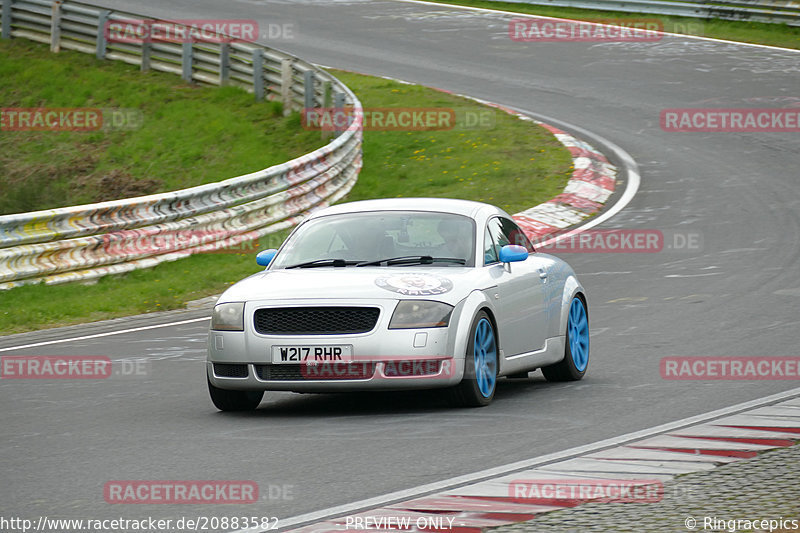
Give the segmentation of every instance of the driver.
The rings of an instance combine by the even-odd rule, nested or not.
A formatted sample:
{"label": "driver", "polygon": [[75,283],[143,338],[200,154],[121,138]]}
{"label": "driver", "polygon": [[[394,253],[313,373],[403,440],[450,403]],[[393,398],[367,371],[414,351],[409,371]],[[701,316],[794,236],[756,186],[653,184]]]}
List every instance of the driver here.
{"label": "driver", "polygon": [[467,262],[471,250],[469,233],[464,231],[465,229],[464,224],[459,220],[452,218],[447,218],[442,220],[438,223],[437,230],[444,242],[440,249],[443,257],[464,259]]}

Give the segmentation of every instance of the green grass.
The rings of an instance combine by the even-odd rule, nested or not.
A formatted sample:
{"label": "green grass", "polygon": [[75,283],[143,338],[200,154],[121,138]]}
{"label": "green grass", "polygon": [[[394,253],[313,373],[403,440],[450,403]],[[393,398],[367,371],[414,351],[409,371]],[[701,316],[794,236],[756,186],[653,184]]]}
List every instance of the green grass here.
{"label": "green grass", "polygon": [[[570,154],[549,132],[538,126],[468,100],[429,89],[351,73],[335,73],[357,94],[366,108],[386,107],[455,109],[459,118],[468,112],[488,120],[488,126],[470,129],[459,123],[452,129],[437,131],[365,131],[363,147],[364,161],[359,180],[345,200],[406,196],[452,197],[488,201],[513,213],[546,200],[561,192],[573,168]],[[236,281],[261,269],[255,263],[256,250],[279,246],[286,234],[269,236],[240,253],[202,254],[121,275],[107,276],[92,284],[28,285],[1,292],[0,331],[5,334],[156,311],[183,308],[187,301],[218,293]],[[251,123],[235,125],[237,131],[259,132],[260,113],[271,113],[268,105],[252,105],[252,96],[247,95],[238,101]],[[175,95],[189,95],[190,106],[214,105],[214,100],[240,96],[232,90],[201,89],[212,93],[196,103],[192,97],[199,89],[175,84]],[[173,94],[170,90],[150,87],[156,77],[140,74],[130,67],[116,65],[117,76],[126,76],[141,85],[140,94],[155,92],[165,98]],[[225,161],[243,173],[237,155],[227,148],[214,151],[213,160],[219,164],[218,177],[232,177],[237,171],[226,172]],[[70,63],[76,58],[87,80],[96,79],[97,62],[88,57],[59,56],[59,62]],[[185,172],[193,177],[186,185],[208,181],[198,175],[210,157],[204,152],[196,162],[188,161]],[[195,145],[214,142],[211,135],[199,140],[191,135],[173,149],[184,154],[194,153]],[[295,132],[300,126],[282,122],[283,137],[308,136],[320,141],[319,131]],[[128,147],[134,160],[150,158],[149,145],[142,142]],[[40,151],[40,157],[28,160],[32,170],[46,163],[47,151],[32,145],[31,152]],[[84,139],[74,133],[71,142],[65,141],[60,151],[79,150]],[[55,105],[50,99],[41,98],[27,105]],[[34,47],[13,43],[31,55]],[[237,122],[247,122],[234,110],[229,110]],[[270,142],[262,136],[258,140],[268,147]],[[40,138],[33,136],[30,143],[38,144]],[[150,105],[146,100],[139,101],[142,107]],[[169,100],[180,104],[177,96]],[[255,165],[261,169],[269,163]],[[69,66],[60,67],[70,73]]]}
{"label": "green grass", "polygon": [[698,18],[667,16],[621,12],[568,8],[483,0],[435,0],[439,3],[451,4],[499,10],[553,17],[602,22],[612,19],[630,21],[645,20],[658,20],[662,22],[664,31],[749,43],[760,44],[796,49],[800,49],[800,27],[783,24],[776,24],[714,19],[707,20]]}
{"label": "green grass", "polygon": [[142,126],[129,131],[60,132],[29,132],[0,131],[0,214],[23,212],[164,192],[216,181],[259,170],[301,155],[324,144],[319,134],[299,128],[299,114],[283,117],[280,107],[256,102],[252,95],[239,88],[209,88],[184,84],[178,76],[157,72],[141,73],[135,68],[118,62],[99,61],[90,55],[69,51],[53,54],[43,45],[19,39],[0,41],[0,106],[8,108],[104,108],[129,109],[141,114]]}
{"label": "green grass", "polygon": [[364,164],[357,185],[348,196],[350,201],[383,197],[407,197],[424,196],[462,198],[495,204],[512,213],[528,208],[554,196],[561,192],[572,170],[570,156],[560,143],[546,130],[496,109],[479,105],[470,100],[419,86],[403,84],[384,79],[334,71],[336,76],[358,94],[365,109],[392,107],[434,109],[454,109],[457,117],[482,115],[488,126],[470,128],[460,120],[453,129],[438,131],[366,131],[363,144]]}

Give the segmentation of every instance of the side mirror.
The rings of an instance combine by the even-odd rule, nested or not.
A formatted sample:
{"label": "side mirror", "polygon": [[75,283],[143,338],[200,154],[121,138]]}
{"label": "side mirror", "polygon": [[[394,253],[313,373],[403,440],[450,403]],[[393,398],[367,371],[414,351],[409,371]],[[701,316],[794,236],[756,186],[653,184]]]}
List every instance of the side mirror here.
{"label": "side mirror", "polygon": [[267,267],[275,256],[279,250],[276,249],[268,249],[259,252],[256,257],[256,261],[259,266]]}
{"label": "side mirror", "polygon": [[510,245],[510,244],[502,247],[499,253],[499,258],[501,262],[506,263],[525,261],[528,257],[529,253],[525,247],[518,245]]}

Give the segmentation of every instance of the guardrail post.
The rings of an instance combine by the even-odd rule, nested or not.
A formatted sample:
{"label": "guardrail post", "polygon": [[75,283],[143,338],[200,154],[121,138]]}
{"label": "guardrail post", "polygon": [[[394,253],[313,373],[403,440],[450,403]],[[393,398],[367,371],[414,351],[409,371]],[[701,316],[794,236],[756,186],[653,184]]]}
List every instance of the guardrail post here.
{"label": "guardrail post", "polygon": [[[333,116],[338,118],[342,113],[344,108],[345,98],[345,94],[341,92],[334,93]],[[336,128],[335,135],[338,136],[346,130],[342,129]]]}
{"label": "guardrail post", "polygon": [[230,46],[228,42],[222,42],[220,45],[220,54],[219,77],[219,82],[220,86],[224,86],[229,83],[230,69]]}
{"label": "guardrail post", "polygon": [[316,105],[315,80],[315,74],[311,69],[304,72],[304,109],[313,109]]}
{"label": "guardrail post", "polygon": [[142,52],[140,68],[141,72],[146,72],[150,70],[151,59],[152,43],[148,39],[144,39],[142,43]]}
{"label": "guardrail post", "polygon": [[[321,104],[324,113],[330,113],[332,104],[332,84],[330,80],[322,80],[322,100]],[[321,128],[321,138],[325,139],[333,137],[333,132],[329,131],[327,132],[325,128]]]}
{"label": "guardrail post", "polygon": [[193,71],[193,43],[190,41],[186,41],[182,43],[182,77],[184,81],[191,83],[193,79],[192,77]]}
{"label": "guardrail post", "polygon": [[61,27],[60,28],[62,12],[61,8],[62,6],[63,0],[56,0],[52,5],[51,28],[51,39],[50,46],[51,52],[60,53]]}
{"label": "guardrail post", "polygon": [[111,12],[108,10],[102,10],[98,16],[98,29],[96,43],[96,55],[97,59],[104,59],[107,51],[107,41],[106,37],[107,33],[107,26],[109,18]]}
{"label": "guardrail post", "polygon": [[2,9],[2,26],[0,27],[0,31],[2,31],[2,39],[11,39],[12,11],[12,5],[14,0],[3,0]]}
{"label": "guardrail post", "polygon": [[255,48],[252,53],[252,54],[254,89],[254,94],[257,101],[260,101],[264,99],[264,81],[263,58],[263,50],[260,48]]}
{"label": "guardrail post", "polygon": [[292,108],[292,95],[293,73],[293,60],[286,58],[281,61],[281,100],[283,104],[283,111],[284,115],[290,115]]}
{"label": "guardrail post", "polygon": [[326,80],[322,82],[322,107],[327,108],[331,107],[332,103],[332,84],[330,80]]}

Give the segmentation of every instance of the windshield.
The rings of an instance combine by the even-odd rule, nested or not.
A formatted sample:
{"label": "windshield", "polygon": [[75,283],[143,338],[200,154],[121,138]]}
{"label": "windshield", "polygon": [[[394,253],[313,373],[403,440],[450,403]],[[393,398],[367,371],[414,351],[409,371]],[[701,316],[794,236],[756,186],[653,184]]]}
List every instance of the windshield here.
{"label": "windshield", "polygon": [[271,267],[275,269],[302,266],[350,266],[374,261],[375,265],[474,266],[475,223],[468,217],[446,213],[431,212],[379,211],[378,212],[352,213],[326,216],[303,223],[287,240]]}

